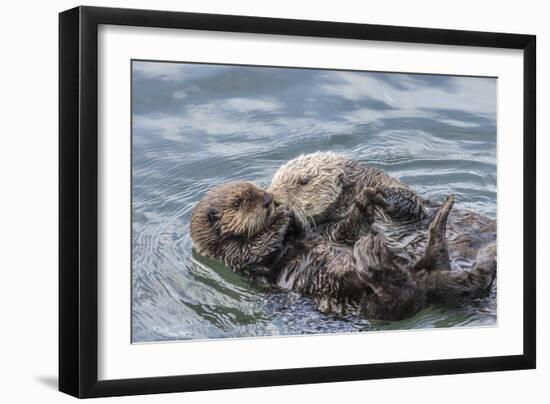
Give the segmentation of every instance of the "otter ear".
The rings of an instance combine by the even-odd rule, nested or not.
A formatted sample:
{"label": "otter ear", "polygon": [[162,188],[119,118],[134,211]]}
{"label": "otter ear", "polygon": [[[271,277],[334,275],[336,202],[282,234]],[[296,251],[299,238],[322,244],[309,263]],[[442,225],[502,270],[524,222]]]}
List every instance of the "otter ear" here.
{"label": "otter ear", "polygon": [[207,218],[211,225],[214,225],[220,218],[220,213],[218,209],[214,208],[209,208],[207,212]]}

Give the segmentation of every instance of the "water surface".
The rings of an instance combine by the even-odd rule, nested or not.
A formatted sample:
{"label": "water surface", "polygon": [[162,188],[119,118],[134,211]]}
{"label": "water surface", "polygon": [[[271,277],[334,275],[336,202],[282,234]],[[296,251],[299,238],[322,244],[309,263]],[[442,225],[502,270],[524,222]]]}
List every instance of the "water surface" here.
{"label": "water surface", "polygon": [[237,337],[288,335],[396,329],[489,325],[496,322],[496,293],[467,307],[452,309],[429,307],[412,318],[397,322],[377,321],[319,313],[308,299],[289,293],[255,286],[218,263],[193,254],[189,232],[189,221],[192,207],[210,187],[231,180],[251,180],[266,186],[279,165],[300,154],[323,150],[342,152],[357,160],[382,168],[407,183],[424,196],[438,201],[453,192],[457,207],[471,209],[492,217],[496,217],[496,79],[444,76],[194,64],[142,62],[134,61],[132,86],[133,130],[133,226],[133,277],[132,333],[134,342]]}

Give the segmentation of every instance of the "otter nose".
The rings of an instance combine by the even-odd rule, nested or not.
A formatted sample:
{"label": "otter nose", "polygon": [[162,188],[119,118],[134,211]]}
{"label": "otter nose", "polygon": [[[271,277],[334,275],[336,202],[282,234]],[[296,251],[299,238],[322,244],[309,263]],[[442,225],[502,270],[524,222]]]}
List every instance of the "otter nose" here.
{"label": "otter nose", "polygon": [[272,198],[270,194],[266,193],[264,193],[263,198],[263,205],[266,209],[271,204],[272,200]]}

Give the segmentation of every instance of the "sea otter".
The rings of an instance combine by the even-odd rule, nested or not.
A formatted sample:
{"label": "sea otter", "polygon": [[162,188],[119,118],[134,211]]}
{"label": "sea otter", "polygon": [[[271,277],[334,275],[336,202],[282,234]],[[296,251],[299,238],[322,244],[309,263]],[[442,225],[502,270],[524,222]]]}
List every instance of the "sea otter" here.
{"label": "sea otter", "polygon": [[357,223],[353,230],[360,232],[360,213],[356,208],[356,202],[367,196],[383,209],[377,209],[377,214],[395,221],[417,221],[425,217],[424,201],[405,184],[380,169],[364,165],[343,155],[331,152],[318,152],[310,154],[302,155],[282,165],[274,175],[268,189],[276,199],[288,205],[301,225],[306,229],[314,228],[332,240],[339,241],[335,235],[345,236],[354,243],[358,234],[345,235],[338,228],[341,222],[353,222]]}
{"label": "sea otter", "polygon": [[[452,272],[429,266],[436,262],[429,257],[440,239],[437,229],[445,228],[445,222],[452,205],[452,197],[442,206],[431,225],[437,237],[430,237],[423,257],[426,267],[415,267],[387,242],[383,235],[372,232],[360,238],[354,246],[336,243],[313,231],[303,231],[296,226],[292,212],[284,205],[276,206],[270,194],[250,182],[232,182],[214,188],[207,192],[193,209],[191,221],[191,238],[198,253],[221,261],[236,271],[254,277],[262,277],[274,285],[311,297],[321,311],[342,313],[347,312],[364,313],[371,318],[390,319],[401,319],[412,315],[435,299],[447,303],[459,298],[474,298],[485,292],[492,281],[494,269],[490,264],[482,262],[470,271]],[[363,206],[367,215],[370,206]]]}
{"label": "sea otter", "polygon": [[[430,235],[426,230],[439,206],[422,198],[400,181],[386,174],[381,170],[363,165],[342,155],[331,152],[317,152],[297,157],[281,166],[274,175],[268,189],[276,200],[289,206],[301,227],[305,229],[313,229],[332,241],[353,245],[361,236],[374,229],[384,234],[389,243],[403,247],[412,262],[422,259]],[[472,268],[480,251],[493,251],[496,261],[496,221],[471,211],[454,209],[449,219],[448,228],[439,228],[433,235],[433,240],[438,239],[439,253],[430,254],[430,259],[435,260],[435,267],[447,269],[468,269]],[[378,220],[374,224],[374,214],[364,215],[359,206],[366,205],[379,217],[398,220]],[[417,262],[417,267],[421,268],[426,262]]]}

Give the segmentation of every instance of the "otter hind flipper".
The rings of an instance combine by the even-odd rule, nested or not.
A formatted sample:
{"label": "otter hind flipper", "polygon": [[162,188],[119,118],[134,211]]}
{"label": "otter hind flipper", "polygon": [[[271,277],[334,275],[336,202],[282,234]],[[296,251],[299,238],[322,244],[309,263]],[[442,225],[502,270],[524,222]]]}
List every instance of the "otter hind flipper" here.
{"label": "otter hind flipper", "polygon": [[430,270],[451,270],[446,234],[446,230],[448,215],[454,203],[454,199],[453,195],[449,195],[443,204],[439,207],[430,224],[428,230],[428,240],[423,257],[414,265],[413,270],[419,270],[423,269]]}
{"label": "otter hind flipper", "polygon": [[489,288],[495,279],[497,270],[497,255],[496,244],[492,244],[478,252],[472,272],[473,273],[477,274],[479,282],[478,281],[479,290],[482,291]]}
{"label": "otter hind flipper", "polygon": [[436,303],[440,303],[444,302],[449,303],[466,299],[474,299],[484,297],[490,293],[490,289],[496,277],[496,245],[495,248],[490,247],[480,252],[474,266],[471,270],[428,272],[430,271],[421,271],[417,273],[415,280],[427,293],[429,302]]}

